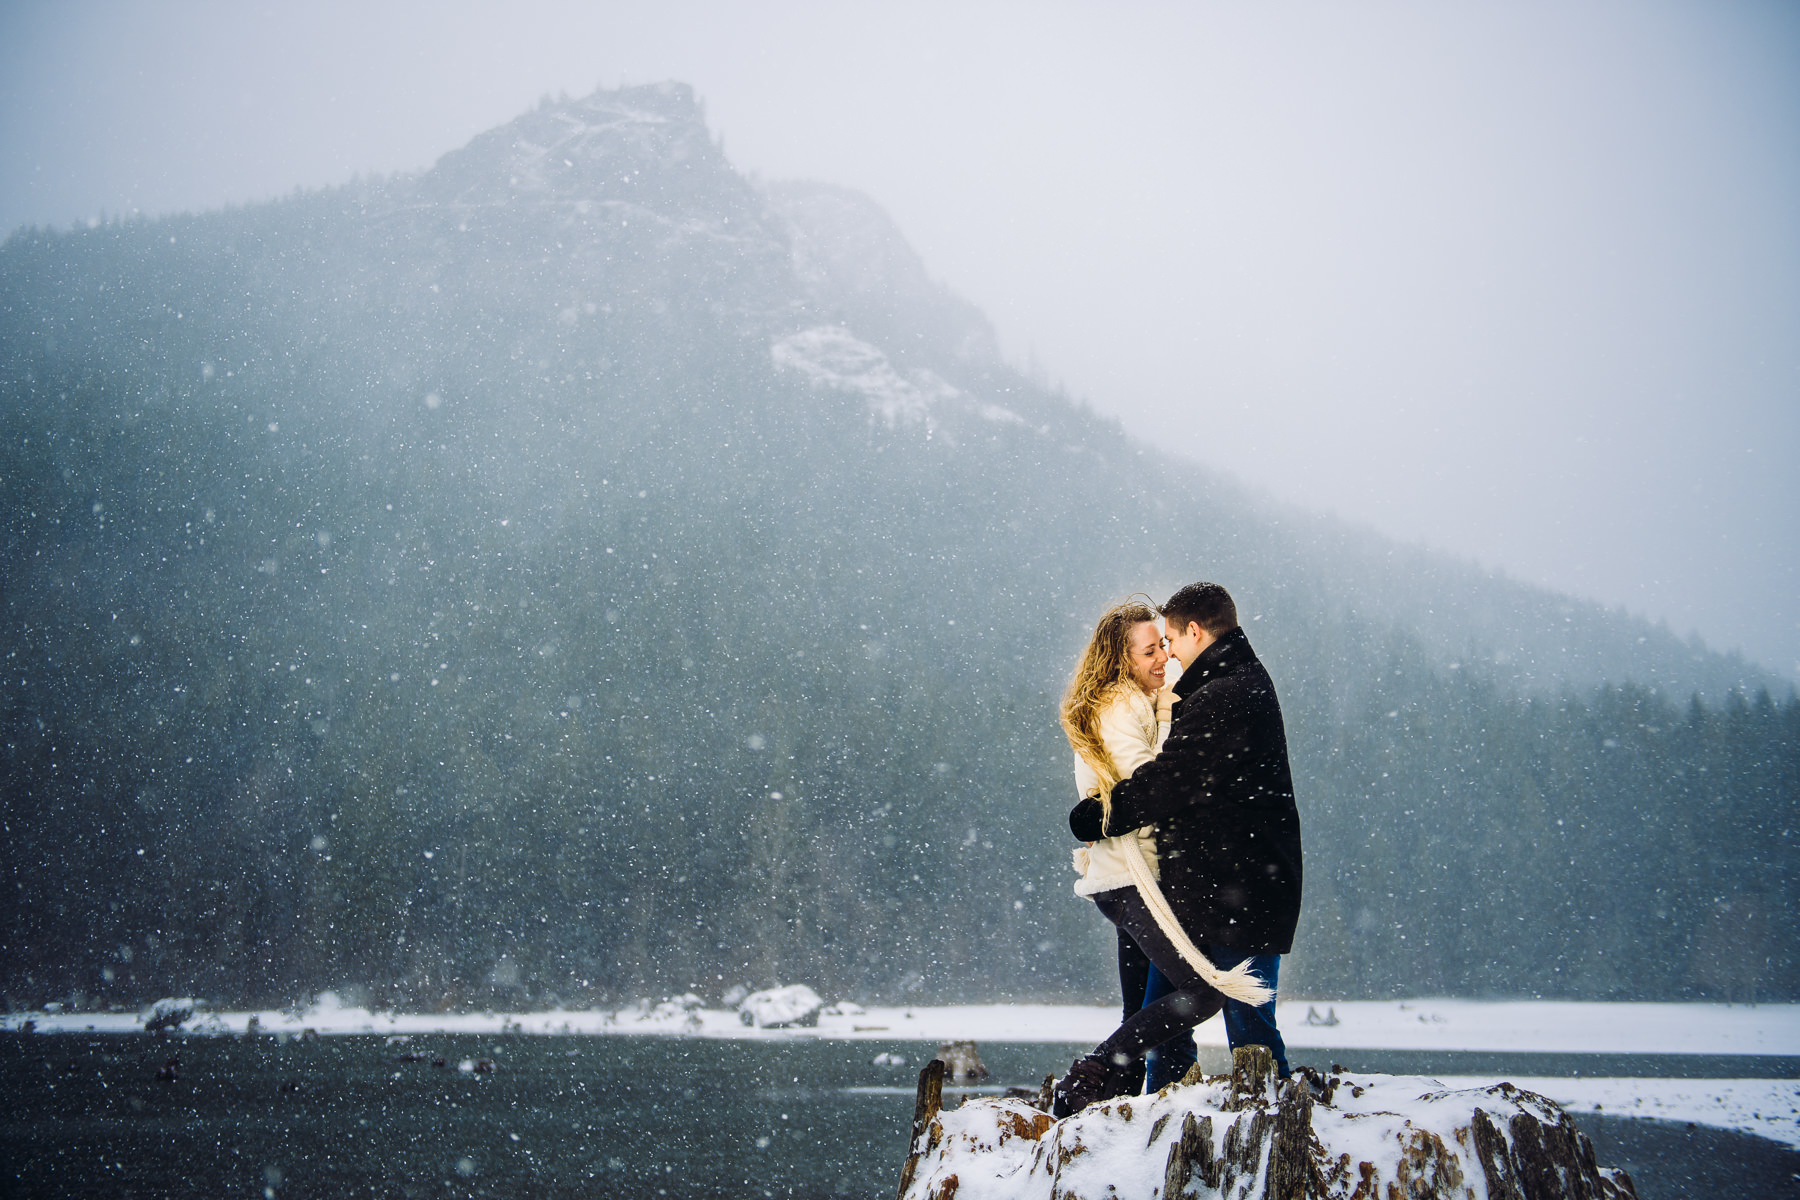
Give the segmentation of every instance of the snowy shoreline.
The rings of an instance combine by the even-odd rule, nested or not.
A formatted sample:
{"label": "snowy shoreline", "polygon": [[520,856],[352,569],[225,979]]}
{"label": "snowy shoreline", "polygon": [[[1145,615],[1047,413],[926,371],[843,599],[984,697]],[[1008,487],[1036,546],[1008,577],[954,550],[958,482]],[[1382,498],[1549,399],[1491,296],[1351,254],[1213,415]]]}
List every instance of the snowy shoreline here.
{"label": "snowy shoreline", "polygon": [[[1279,1005],[1279,1019],[1290,1049],[1800,1057],[1800,1003],[1747,1006],[1665,1003],[1603,1003],[1424,999],[1407,1001],[1291,1002]],[[990,1042],[1094,1044],[1111,1031],[1117,1010],[1090,1006],[1008,1005],[880,1007],[830,1006],[814,1027],[763,1029],[743,1025],[737,1013],[675,1000],[612,1011],[489,1012],[466,1014],[386,1013],[344,1005],[328,992],[303,1011],[215,1012],[199,1006],[182,1028],[183,1036],[240,1036],[252,1027],[271,1035],[376,1035],[485,1034],[678,1036],[763,1041],[825,1040],[934,1043],[962,1039]],[[1688,1122],[1761,1136],[1800,1150],[1800,1079],[1550,1078],[1507,1076],[1514,1084],[1549,1097],[1573,1112]],[[148,1009],[141,1013],[16,1012],[0,1015],[0,1031],[32,1029],[41,1034],[125,1034],[142,1032]],[[1224,1046],[1223,1028],[1216,1019],[1196,1030],[1201,1045]],[[1444,1077],[1445,1087],[1486,1086],[1497,1077]]]}
{"label": "snowy shoreline", "polygon": [[[1800,1056],[1800,1004],[1728,1005],[1723,1004],[1416,999],[1402,1001],[1282,1002],[1277,1011],[1284,1038],[1295,1048],[1479,1052]],[[914,1040],[1095,1044],[1112,1031],[1118,1017],[1112,1007],[1015,1004],[888,1007],[828,1006],[814,1027],[756,1028],[743,1024],[733,1010],[702,1008],[693,997],[610,1010],[450,1013],[384,1012],[348,1005],[326,992],[305,1010],[213,1011],[200,1001],[172,1001],[195,1009],[181,1029],[190,1034],[243,1034],[252,1026],[267,1034],[419,1034],[666,1035],[755,1040],[814,1039],[879,1041]],[[134,1013],[23,1011],[0,1014],[0,1032],[32,1027],[39,1033],[133,1033],[142,1031],[149,1007]],[[1200,1045],[1224,1046],[1223,1024],[1215,1018],[1195,1030]]]}

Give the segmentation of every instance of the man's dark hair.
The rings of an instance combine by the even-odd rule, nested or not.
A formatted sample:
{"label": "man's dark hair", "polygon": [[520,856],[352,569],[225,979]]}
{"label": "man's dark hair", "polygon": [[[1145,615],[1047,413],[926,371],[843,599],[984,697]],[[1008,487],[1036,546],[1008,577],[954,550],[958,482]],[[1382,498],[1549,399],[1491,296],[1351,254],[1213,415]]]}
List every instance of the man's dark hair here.
{"label": "man's dark hair", "polygon": [[1230,595],[1223,586],[1208,582],[1198,582],[1180,588],[1159,609],[1172,631],[1184,630],[1190,622],[1196,623],[1211,636],[1218,637],[1239,625],[1236,607]]}

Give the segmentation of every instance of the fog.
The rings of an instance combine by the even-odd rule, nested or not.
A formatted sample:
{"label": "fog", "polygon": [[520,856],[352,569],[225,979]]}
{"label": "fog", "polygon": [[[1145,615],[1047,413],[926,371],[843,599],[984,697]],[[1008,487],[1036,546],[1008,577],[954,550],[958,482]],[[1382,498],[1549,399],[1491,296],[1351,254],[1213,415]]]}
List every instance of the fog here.
{"label": "fog", "polygon": [[733,162],[767,179],[812,178],[864,189],[892,214],[935,273],[993,317],[1008,355],[1146,437],[1287,499],[1696,632],[1792,676],[1800,673],[1800,221],[1800,9],[1784,4],[1220,5],[784,5],[330,4],[259,12],[226,4],[17,4],[0,14],[0,228],[220,207],[343,182],[358,174],[415,170],[550,94],[676,77],[696,86]]}

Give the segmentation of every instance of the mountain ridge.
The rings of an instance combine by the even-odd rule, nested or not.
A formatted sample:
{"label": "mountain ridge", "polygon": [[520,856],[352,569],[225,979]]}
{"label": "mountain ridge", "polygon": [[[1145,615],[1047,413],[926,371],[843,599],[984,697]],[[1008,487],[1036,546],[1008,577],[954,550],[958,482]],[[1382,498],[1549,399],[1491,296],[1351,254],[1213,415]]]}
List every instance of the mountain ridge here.
{"label": "mountain ridge", "polygon": [[[815,326],[840,325],[896,362],[1010,392],[1043,393],[1001,360],[991,324],[972,306],[935,281],[887,215],[865,196],[834,185],[777,180],[758,190],[732,169],[704,124],[703,108],[687,84],[664,82],[547,103],[448,152],[424,171],[307,194],[305,203],[354,198],[372,226],[408,210],[454,215],[465,234],[467,214],[545,205],[560,213],[564,229],[604,235],[610,223],[586,220],[596,209],[639,214],[664,225],[667,252],[686,239],[719,240],[760,300],[733,310],[745,332],[779,342]],[[1605,653],[1582,653],[1555,639],[1537,646],[1524,628],[1510,628],[1493,605],[1465,604],[1498,628],[1482,651],[1501,668],[1520,662],[1514,682],[1536,691],[1630,680],[1682,695],[1695,690],[1716,701],[1733,689],[1792,688],[1792,681],[1737,654],[1712,651],[1647,618],[1625,614],[1631,646],[1655,644],[1654,656],[1616,647]],[[1319,526],[1306,537],[1317,546],[1348,541],[1363,545],[1361,553],[1410,562],[1412,576],[1450,575],[1465,590],[1487,580],[1533,616],[1517,624],[1542,631],[1579,621],[1592,636],[1618,620],[1619,610],[1561,590],[1520,581],[1451,551],[1402,543],[1366,527],[1279,503],[1252,485],[1227,481],[1219,472],[1121,437],[1123,427],[1075,401],[1062,397],[1055,406],[1083,438],[1095,436],[1174,475],[1200,473],[1253,508],[1287,512],[1286,520]],[[1469,651],[1428,604],[1409,616],[1455,662]],[[1369,607],[1407,611],[1377,589]],[[907,339],[897,332],[902,322],[926,326]],[[713,304],[723,314],[729,286]],[[8,241],[39,235],[21,230]],[[179,223],[195,217],[154,218]]]}
{"label": "mountain ridge", "polygon": [[[566,1001],[710,979],[770,984],[803,976],[847,995],[1090,995],[1106,930],[1065,893],[1067,754],[1054,714],[1064,675],[1104,603],[1210,576],[1230,585],[1284,697],[1311,857],[1303,943],[1283,981],[1342,994],[1503,993],[1545,961],[1569,964],[1562,995],[1713,994],[1735,941],[1716,904],[1769,913],[1790,902],[1792,702],[1752,696],[1765,677],[1598,609],[1267,501],[1214,471],[1166,455],[1000,361],[984,318],[936,284],[875,204],[818,184],[758,190],[727,164],[688,89],[661,85],[543,106],[412,175],[218,213],[12,237],[0,249],[0,399],[6,751],[2,868],[26,884],[1,986],[285,996],[305,987],[365,985],[396,1004],[459,1006],[530,993]],[[1765,980],[1794,988],[1793,949],[1763,926]],[[1507,921],[1523,906],[1541,915],[1524,940]]]}
{"label": "mountain ridge", "polygon": [[[947,363],[1004,372],[1010,385],[1022,382],[1016,371],[1002,362],[992,326],[978,310],[934,280],[893,221],[869,197],[832,184],[774,180],[761,190],[769,213],[785,224],[795,276],[801,282],[808,316],[855,331],[902,364],[919,358],[921,348],[899,333],[904,323],[940,369]],[[1634,646],[1656,641],[1663,659],[1721,660],[1703,684],[1662,664],[1650,665],[1627,651],[1582,656],[1565,643],[1533,648],[1517,630],[1485,653],[1500,666],[1521,659],[1530,664],[1516,676],[1520,686],[1542,690],[1631,680],[1681,693],[1696,690],[1717,700],[1734,687],[1752,690],[1792,683],[1736,654],[1711,651],[1651,620],[1627,615]],[[1314,538],[1321,543],[1337,539],[1362,542],[1365,551],[1413,563],[1411,574],[1451,575],[1466,589],[1479,581],[1500,588],[1535,615],[1540,628],[1581,621],[1591,634],[1617,618],[1617,611],[1575,594],[1514,579],[1447,550],[1407,545],[1352,522],[1341,523],[1295,506],[1281,506],[1247,483],[1239,491],[1256,508],[1279,507],[1323,526]],[[708,166],[730,172],[721,150],[705,136],[703,110],[686,85],[665,83],[592,96],[572,104],[578,110],[605,95],[651,98],[653,110],[678,132],[676,161],[685,165],[717,154]],[[496,147],[526,124],[553,120],[571,105],[547,106],[485,136]],[[1447,663],[1468,655],[1473,646],[1451,646],[1454,634],[1423,619],[1415,625],[1445,649]],[[1218,472],[1156,450],[1166,473]],[[447,154],[424,178],[483,143],[478,138],[465,149]],[[1071,401],[1091,424],[1122,428]],[[1127,438],[1128,451],[1141,455],[1150,448]],[[631,110],[623,103],[605,111]]]}

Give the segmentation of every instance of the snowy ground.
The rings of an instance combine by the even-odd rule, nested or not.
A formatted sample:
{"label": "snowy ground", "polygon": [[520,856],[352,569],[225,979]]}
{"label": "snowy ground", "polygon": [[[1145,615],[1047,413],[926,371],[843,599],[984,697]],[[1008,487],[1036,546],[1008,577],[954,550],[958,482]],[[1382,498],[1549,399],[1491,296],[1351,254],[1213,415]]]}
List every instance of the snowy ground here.
{"label": "snowy ground", "polygon": [[[1800,1004],[1742,1005],[1417,1000],[1400,1002],[1282,1003],[1277,1016],[1290,1048],[1600,1054],[1654,1054],[1800,1056]],[[677,1035],[765,1040],[812,1039],[935,1042],[960,1039],[993,1042],[1096,1043],[1113,1029],[1116,1009],[1078,1006],[1006,1005],[852,1009],[821,1015],[816,1028],[768,1030],[745,1027],[735,1012],[672,1002],[613,1011],[452,1014],[377,1013],[345,1005],[327,993],[305,1011],[210,1012],[200,1007],[185,1029],[197,1033],[242,1034],[253,1020],[266,1033],[376,1034],[489,1033]],[[1755,1079],[1513,1078],[1511,1082],[1554,1099],[1574,1111],[1691,1122],[1756,1134],[1800,1148],[1800,1081]],[[33,1012],[0,1015],[0,1029],[17,1030],[30,1020],[39,1032],[133,1033],[143,1028],[143,1015]],[[1222,1024],[1214,1019],[1196,1031],[1202,1045],[1224,1045]],[[1475,1087],[1493,1079],[1443,1078],[1445,1087]]]}
{"label": "snowy ground", "polygon": [[[1443,999],[1375,1002],[1282,1002],[1277,1020],[1290,1047],[1299,1048],[1566,1053],[1800,1056],[1800,1004],[1737,1005],[1526,1001],[1500,1002]],[[746,1027],[734,1011],[699,1008],[697,998],[615,1010],[563,1010],[529,1013],[418,1014],[377,1012],[345,1005],[327,992],[305,1011],[213,1012],[190,1000],[197,1013],[185,1028],[197,1032],[243,1033],[253,1018],[264,1032],[415,1033],[669,1034],[754,1039],[892,1040],[1097,1043],[1114,1029],[1117,1009],[1086,1006],[988,1005],[857,1009],[855,1005],[829,1006],[814,1028],[771,1030]],[[142,1013],[18,1012],[0,1015],[0,1029],[18,1029],[29,1019],[40,1032],[136,1032],[144,1026]],[[1200,1044],[1224,1046],[1223,1024],[1215,1018],[1195,1031]]]}

